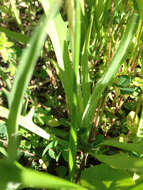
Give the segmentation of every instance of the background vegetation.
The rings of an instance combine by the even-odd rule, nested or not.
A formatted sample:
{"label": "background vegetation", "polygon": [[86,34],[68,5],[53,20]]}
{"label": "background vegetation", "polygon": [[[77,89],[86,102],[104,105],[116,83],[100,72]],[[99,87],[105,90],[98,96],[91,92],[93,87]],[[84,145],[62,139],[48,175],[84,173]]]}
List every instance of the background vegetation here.
{"label": "background vegetation", "polygon": [[36,189],[61,189],[120,190],[139,190],[143,188],[143,157],[143,103],[143,83],[142,79],[143,75],[143,4],[142,0],[68,0],[64,1],[56,0],[1,0],[0,7],[0,111],[0,189],[12,190],[21,189],[25,190]]}

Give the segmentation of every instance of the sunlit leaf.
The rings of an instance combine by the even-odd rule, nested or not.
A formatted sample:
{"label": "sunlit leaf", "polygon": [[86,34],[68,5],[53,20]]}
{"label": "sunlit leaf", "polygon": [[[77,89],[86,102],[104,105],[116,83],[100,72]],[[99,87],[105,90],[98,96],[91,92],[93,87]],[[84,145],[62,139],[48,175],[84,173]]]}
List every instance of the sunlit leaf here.
{"label": "sunlit leaf", "polygon": [[120,142],[116,139],[111,139],[103,141],[100,145],[102,145],[100,146],[105,145],[115,147],[128,151],[133,152],[135,152],[139,154],[143,154],[143,147],[142,149],[143,145],[143,142],[136,143],[132,143]]}
{"label": "sunlit leaf", "polygon": [[22,167],[18,167],[15,165],[9,163],[8,161],[4,160],[0,160],[0,183],[1,187],[2,187],[9,182],[20,183],[26,187],[41,188],[46,188],[50,189],[73,190],[77,189],[80,190],[87,190],[87,189],[83,187],[72,183],[63,179],[61,179],[52,175],[48,174],[43,174],[45,173],[35,171],[30,169],[26,169]]}
{"label": "sunlit leaf", "polygon": [[28,83],[31,78],[35,65],[46,37],[48,24],[55,16],[59,7],[58,1],[55,7],[55,4],[49,11],[48,15],[43,17],[40,21],[39,24],[34,32],[32,37],[30,41],[29,47],[26,48],[22,55],[13,86],[9,96],[9,104],[10,108],[7,125],[8,123],[8,135],[9,141],[8,150],[9,156],[11,160],[14,160],[16,156],[16,151],[17,145],[16,138],[18,129],[17,122],[19,116],[21,111],[22,106],[22,102],[24,95],[24,93],[27,87]]}
{"label": "sunlit leaf", "polygon": [[110,167],[105,164],[101,164],[96,166],[95,166],[84,170],[82,173],[79,184],[80,184],[88,188],[88,189],[95,190],[106,190],[110,189],[111,190],[115,190],[124,189],[124,187],[128,187],[134,185],[134,182],[131,176],[125,171],[120,170],[116,169],[114,169]]}
{"label": "sunlit leaf", "polygon": [[143,160],[142,158],[134,157],[136,156],[131,156],[127,154],[124,153],[120,154],[119,153],[114,155],[107,155],[99,154],[89,153],[94,156],[100,161],[107,164],[108,165],[113,168],[125,170],[127,170],[125,171],[129,170],[133,172],[138,172],[142,174],[143,174],[142,168],[143,166]]}

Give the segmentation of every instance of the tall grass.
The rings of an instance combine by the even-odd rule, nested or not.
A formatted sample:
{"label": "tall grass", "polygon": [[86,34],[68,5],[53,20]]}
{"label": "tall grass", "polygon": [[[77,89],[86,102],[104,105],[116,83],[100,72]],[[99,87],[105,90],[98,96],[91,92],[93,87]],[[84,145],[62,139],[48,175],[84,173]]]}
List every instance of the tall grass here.
{"label": "tall grass", "polygon": [[[14,82],[9,98],[9,112],[7,125],[8,127],[8,160],[4,160],[0,161],[0,182],[4,190],[6,188],[6,184],[10,181],[20,183],[24,186],[28,187],[29,186],[37,188],[66,189],[87,189],[87,188],[53,176],[48,174],[43,174],[24,168],[16,163],[18,143],[17,141],[18,125],[18,121],[21,111],[24,94],[30,80],[37,60],[44,43],[47,33],[51,39],[57,57],[57,61],[55,67],[60,78],[65,91],[67,102],[69,109],[71,121],[69,143],[69,179],[74,182],[76,177],[77,171],[76,162],[77,148],[79,141],[82,147],[81,151],[91,154],[106,164],[112,164],[116,166],[116,163],[110,161],[106,156],[95,154],[89,150],[89,141],[94,114],[99,100],[103,96],[105,88],[111,85],[113,79],[118,71],[127,52],[129,46],[135,34],[138,27],[139,17],[138,10],[133,11],[131,15],[128,19],[128,23],[119,45],[113,58],[106,70],[93,89],[91,94],[91,87],[89,78],[88,55],[94,22],[98,24],[97,33],[96,37],[100,36],[99,28],[102,27],[99,22],[98,17],[93,14],[97,11],[96,9],[99,5],[101,12],[106,9],[107,1],[103,1],[103,4],[92,1],[89,3],[90,17],[88,27],[85,34],[83,35],[82,30],[86,24],[87,14],[86,16],[84,10],[85,4],[84,6],[85,1],[67,1],[66,10],[68,17],[72,54],[71,58],[68,51],[68,43],[66,37],[68,30],[67,24],[63,20],[59,11],[60,1],[56,1],[48,0],[50,1],[39,0],[44,8],[45,14],[41,19],[32,35],[30,40],[22,55]],[[24,35],[18,35],[19,39],[25,43],[27,43],[27,38],[24,38]],[[118,143],[114,146],[129,150],[129,146],[121,147]],[[19,17],[15,8],[15,13],[17,21],[20,25]],[[123,156],[121,160],[122,162],[128,158]],[[79,135],[76,131],[83,130],[83,132]],[[13,34],[5,30],[9,35]],[[109,142],[105,142],[107,145]]]}

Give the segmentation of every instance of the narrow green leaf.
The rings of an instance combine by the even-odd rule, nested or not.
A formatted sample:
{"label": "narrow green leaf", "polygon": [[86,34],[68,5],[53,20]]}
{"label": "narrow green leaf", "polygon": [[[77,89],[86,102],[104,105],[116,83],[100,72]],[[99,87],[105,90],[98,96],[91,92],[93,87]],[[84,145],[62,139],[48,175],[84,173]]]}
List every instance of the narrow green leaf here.
{"label": "narrow green leaf", "polygon": [[85,40],[84,42],[82,54],[81,59],[81,79],[82,91],[84,107],[84,109],[87,104],[89,98],[91,94],[91,90],[89,76],[89,70],[88,59],[89,47],[91,34],[92,28],[94,17],[94,7],[93,5],[91,12],[90,20],[90,24],[89,24],[87,32],[85,36]]}
{"label": "narrow green leaf", "polygon": [[[107,70],[97,83],[93,91],[93,93],[89,100],[84,112],[82,119],[82,127],[84,128],[88,128],[93,119],[95,110],[99,99],[101,96],[104,90],[112,81],[122,63],[123,58],[127,51],[129,45],[132,39],[135,34],[136,30],[138,24],[139,16],[137,13],[133,13],[133,14],[129,20],[128,23],[126,30],[123,36],[119,46]],[[83,138],[83,142],[87,141],[89,134],[89,128],[88,131],[85,138],[85,135]]]}
{"label": "narrow green leaf", "polygon": [[[41,137],[46,139],[49,140],[50,136],[46,131],[39,127],[35,124],[34,123],[32,120],[33,119],[26,116],[19,116],[17,122],[19,125],[32,132],[38,135],[38,136],[42,136]],[[7,119],[8,118],[9,110],[6,108],[2,106],[0,106],[0,117]]]}
{"label": "narrow green leaf", "polygon": [[59,3],[55,3],[51,10],[50,8],[47,18],[45,15],[42,19],[41,18],[39,25],[36,29],[31,39],[29,47],[26,48],[22,55],[21,59],[13,86],[10,95],[10,110],[8,118],[8,136],[9,142],[8,147],[9,159],[13,161],[16,157],[16,149],[17,145],[16,140],[17,132],[18,128],[17,123],[18,117],[21,111],[22,103],[22,102],[26,88],[31,77],[38,57],[40,54],[40,52],[45,40],[47,32],[47,28],[50,20],[55,16],[59,7]]}
{"label": "narrow green leaf", "polygon": [[143,1],[141,0],[136,0],[140,14],[141,19],[143,19]]}
{"label": "narrow green leaf", "polygon": [[97,32],[98,40],[102,39],[101,38],[102,33],[100,32],[102,32],[103,24],[104,19],[107,17],[108,13],[107,14],[108,9],[107,8],[107,4],[110,2],[106,0],[100,1],[93,1],[95,0],[91,1],[93,5],[91,6],[94,6],[94,23],[93,28],[94,26]]}
{"label": "narrow green leaf", "polygon": [[85,13],[85,4],[84,0],[80,0],[80,4],[83,16]]}
{"label": "narrow green leaf", "polygon": [[77,144],[77,133],[76,133],[78,126],[78,120],[80,117],[82,102],[81,99],[82,99],[80,86],[79,83],[79,69],[80,51],[80,47],[81,29],[81,22],[80,24],[81,16],[81,10],[80,3],[79,1],[75,1],[75,17],[72,22],[76,23],[75,24],[73,30],[74,30],[73,41],[73,52],[72,50],[73,56],[73,67],[74,71],[73,76],[73,84],[72,88],[73,92],[72,101],[71,124],[70,135],[69,154],[69,160],[70,176],[71,180],[73,178],[76,166],[76,162]]}
{"label": "narrow green leaf", "polygon": [[[68,28],[67,27],[67,23],[64,22],[59,12],[58,11],[56,18],[51,21],[47,30],[49,36],[52,42],[54,48],[58,63],[53,63],[61,80],[63,86],[65,91],[66,96],[70,111],[71,111],[72,107],[72,96],[73,92],[71,87],[73,86],[73,70],[71,62],[69,56],[68,52],[67,37]],[[52,3],[52,1],[51,0],[47,1],[43,0],[39,0],[41,3],[45,12],[46,15],[48,10],[51,7]],[[60,31],[59,29],[60,27]]]}
{"label": "narrow green leaf", "polygon": [[[63,20],[60,14],[58,14],[56,18],[51,22],[49,26],[48,33],[50,37],[53,44],[58,62],[57,66],[56,64],[55,64],[60,78],[62,82],[66,95],[67,101],[72,116],[72,121],[76,122],[78,121],[75,119],[77,112],[76,113],[77,100],[77,95],[73,87],[77,88],[77,77],[78,73],[79,55],[79,50],[80,46],[78,37],[76,40],[78,45],[78,52],[76,52],[76,63],[73,71],[73,67],[69,58],[68,52],[67,39],[67,26],[65,22]],[[70,169],[71,171],[75,164],[76,148],[76,140],[77,142],[76,132],[75,128],[71,128],[70,132],[71,136],[70,140],[72,143],[71,142],[72,148],[73,149],[69,151],[69,161]],[[42,5],[45,11],[46,14],[48,9],[51,5],[51,1],[52,0],[48,1],[41,0]],[[72,122],[72,127],[76,125]],[[81,21],[78,21],[77,25],[81,24],[79,22]],[[77,8],[79,9],[79,4]],[[78,28],[78,32],[79,30],[79,25]],[[79,16],[81,15],[77,15],[77,17]],[[80,113],[79,109],[78,113]],[[79,11],[78,14],[80,14]]]}
{"label": "narrow green leaf", "polygon": [[133,143],[119,142],[115,139],[111,139],[103,141],[100,145],[99,143],[99,146],[105,145],[119,148],[127,151],[139,153],[137,154],[143,154],[143,147],[142,149],[143,145],[143,142],[137,143]]}
{"label": "narrow green leaf", "polygon": [[11,38],[10,39],[15,41],[18,42],[22,43],[26,45],[28,42],[30,38],[27,36],[23,34],[16,32],[10,30],[0,26],[0,31],[5,33],[7,37]]}
{"label": "narrow green leaf", "polygon": [[15,0],[9,0],[12,8],[12,10],[15,16],[17,22],[20,28],[21,30],[22,28],[22,23],[20,17],[19,10],[17,9],[16,2]]}
{"label": "narrow green leaf", "polygon": [[76,8],[75,15],[75,21],[73,19],[74,24],[75,22],[74,30],[74,44],[73,55],[74,69],[74,73],[76,80],[77,85],[78,83],[79,68],[80,52],[80,47],[81,31],[81,11],[80,2],[78,1],[76,1],[75,6],[76,7],[75,10]]}
{"label": "narrow green leaf", "polygon": [[100,161],[107,164],[108,165],[113,168],[115,168],[125,170],[129,170],[133,172],[138,172],[142,174],[143,174],[142,168],[143,166],[143,158],[140,158],[132,156],[129,155],[124,153],[120,154],[119,153],[114,155],[107,155],[99,154],[89,153],[93,156],[94,156]]}
{"label": "narrow green leaf", "polygon": [[65,2],[65,6],[68,18],[69,25],[70,31],[71,42],[72,46],[72,51],[74,48],[73,49],[74,38],[75,28],[74,24],[75,16],[75,7],[74,9],[75,4],[73,0],[68,0],[66,1]]}

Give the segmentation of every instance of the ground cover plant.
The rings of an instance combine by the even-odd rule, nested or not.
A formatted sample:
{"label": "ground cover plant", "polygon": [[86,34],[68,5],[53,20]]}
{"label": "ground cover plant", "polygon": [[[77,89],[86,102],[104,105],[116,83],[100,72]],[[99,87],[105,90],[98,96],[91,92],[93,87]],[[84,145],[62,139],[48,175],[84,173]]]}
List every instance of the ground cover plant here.
{"label": "ground cover plant", "polygon": [[142,170],[143,164],[143,120],[142,95],[143,85],[142,81],[143,41],[143,4],[142,0],[105,0],[101,1],[95,0],[36,0],[32,1],[22,0],[12,0],[2,1],[0,3],[1,18],[0,33],[0,86],[0,189],[72,189],[115,190],[124,189],[138,190],[143,188],[143,174]]}

